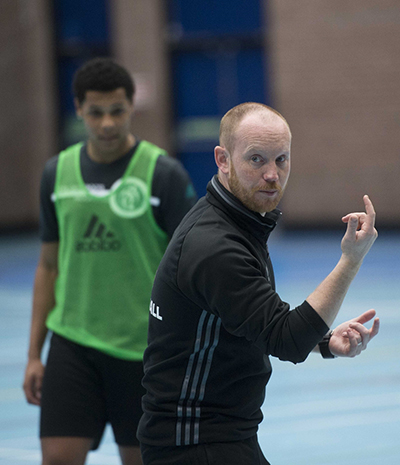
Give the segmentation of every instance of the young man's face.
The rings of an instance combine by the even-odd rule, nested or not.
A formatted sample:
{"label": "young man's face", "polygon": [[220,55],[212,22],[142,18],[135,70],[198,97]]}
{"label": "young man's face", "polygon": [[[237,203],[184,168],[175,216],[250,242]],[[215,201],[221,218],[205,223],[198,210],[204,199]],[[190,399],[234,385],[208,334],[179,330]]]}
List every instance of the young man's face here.
{"label": "young man's face", "polygon": [[75,100],[77,115],[83,119],[89,140],[88,144],[91,151],[100,157],[104,156],[105,158],[115,155],[122,155],[129,150],[129,138],[131,130],[131,118],[133,111],[133,103],[127,98],[125,88],[118,88],[110,92],[91,91],[87,91],[85,95],[85,99],[81,104]]}
{"label": "young man's face", "polygon": [[228,188],[247,208],[263,214],[275,209],[282,197],[290,172],[290,159],[291,135],[288,127],[284,121],[278,117],[266,121],[260,113],[255,112],[248,115],[240,122],[235,132],[232,152],[229,158],[229,172],[227,178]]}

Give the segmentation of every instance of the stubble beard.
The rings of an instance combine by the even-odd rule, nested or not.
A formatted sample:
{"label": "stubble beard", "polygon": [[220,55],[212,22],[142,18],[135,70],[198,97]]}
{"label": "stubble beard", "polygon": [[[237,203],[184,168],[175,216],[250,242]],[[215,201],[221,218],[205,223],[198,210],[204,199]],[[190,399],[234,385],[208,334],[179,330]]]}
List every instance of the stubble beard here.
{"label": "stubble beard", "polygon": [[[270,183],[267,182],[261,186],[249,190],[243,187],[239,180],[233,164],[231,164],[228,182],[232,194],[239,199],[244,206],[253,211],[263,214],[267,212],[270,212],[276,208],[282,198],[284,190],[276,182]],[[261,200],[256,198],[257,193],[261,190],[278,190],[276,198],[270,199],[266,198]]]}

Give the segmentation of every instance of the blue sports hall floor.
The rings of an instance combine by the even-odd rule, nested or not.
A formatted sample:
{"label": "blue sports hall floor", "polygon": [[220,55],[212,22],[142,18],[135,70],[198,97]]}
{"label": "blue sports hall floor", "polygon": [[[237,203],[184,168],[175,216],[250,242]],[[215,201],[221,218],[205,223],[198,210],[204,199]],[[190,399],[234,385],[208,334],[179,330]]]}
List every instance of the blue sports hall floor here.
{"label": "blue sports hall floor", "polygon": [[[311,354],[305,363],[296,366],[273,359],[274,374],[267,388],[267,394],[263,409],[264,419],[259,431],[259,440],[265,455],[273,465],[309,465],[348,464],[357,465],[400,465],[400,234],[383,231],[367,257],[346,298],[337,320],[338,323],[358,315],[370,308],[375,308],[381,320],[381,330],[365,352],[355,359],[323,360],[318,354]],[[1,235],[0,240],[0,464],[25,465],[40,463],[40,448],[37,432],[39,410],[26,403],[21,389],[27,352],[33,277],[40,245],[35,235]],[[302,302],[333,267],[340,255],[341,232],[287,232],[277,231],[269,246],[275,268],[278,291],[282,298],[294,306]],[[110,429],[107,430],[99,450],[90,454],[87,463],[110,465],[120,463]]]}

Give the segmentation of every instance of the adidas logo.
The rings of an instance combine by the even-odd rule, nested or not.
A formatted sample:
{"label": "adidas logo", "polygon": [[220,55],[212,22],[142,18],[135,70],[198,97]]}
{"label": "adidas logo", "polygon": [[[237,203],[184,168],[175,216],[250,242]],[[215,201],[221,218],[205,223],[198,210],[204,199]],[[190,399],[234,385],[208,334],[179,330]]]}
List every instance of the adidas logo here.
{"label": "adidas logo", "polygon": [[121,246],[121,242],[115,238],[114,232],[107,231],[105,224],[100,222],[98,216],[92,215],[82,240],[77,241],[76,246],[76,252],[97,252],[102,251],[107,252],[120,250]]}

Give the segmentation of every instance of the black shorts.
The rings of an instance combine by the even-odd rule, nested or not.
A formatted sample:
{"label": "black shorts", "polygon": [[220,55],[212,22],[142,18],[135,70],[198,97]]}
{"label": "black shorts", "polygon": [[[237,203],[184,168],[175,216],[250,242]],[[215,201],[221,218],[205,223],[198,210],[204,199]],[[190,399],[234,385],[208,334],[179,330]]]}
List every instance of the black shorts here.
{"label": "black shorts", "polygon": [[261,450],[256,435],[245,440],[232,442],[210,443],[191,446],[167,447],[152,446],[140,443],[143,465],[237,465],[270,465],[264,456]]}
{"label": "black shorts", "polygon": [[141,406],[141,398],[146,393],[141,384],[143,373],[143,366],[142,362],[124,360],[109,356],[99,351],[76,344],[53,333],[42,388],[40,427],[40,437],[78,437],[93,438],[93,450],[99,446],[106,424],[111,423],[116,443],[121,446],[139,446],[136,431],[142,413]]}

